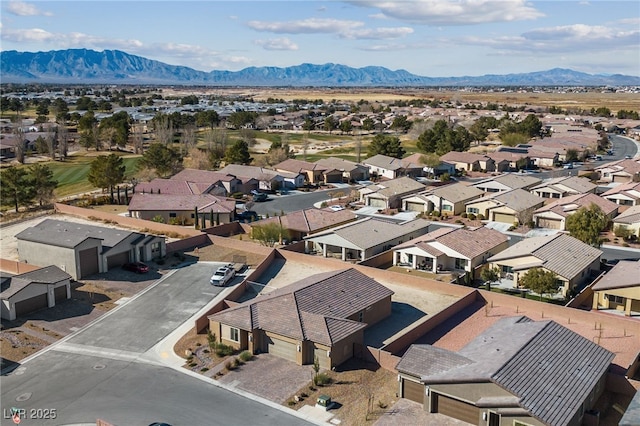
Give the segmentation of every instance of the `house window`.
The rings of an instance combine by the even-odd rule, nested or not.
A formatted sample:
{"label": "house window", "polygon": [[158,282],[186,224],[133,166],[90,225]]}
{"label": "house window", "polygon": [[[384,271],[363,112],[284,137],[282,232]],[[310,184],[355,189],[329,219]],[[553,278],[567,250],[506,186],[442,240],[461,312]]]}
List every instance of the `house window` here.
{"label": "house window", "polygon": [[470,213],[477,214],[479,213],[479,209],[477,208],[469,207],[468,209],[467,207],[467,212]]}
{"label": "house window", "polygon": [[455,268],[458,269],[465,269],[467,265],[467,260],[465,259],[456,258],[455,261]]}
{"label": "house window", "polygon": [[194,219],[195,218],[195,214],[193,213],[191,213],[190,216],[191,219]]}
{"label": "house window", "polygon": [[160,242],[156,242],[151,244],[151,251],[152,255],[161,253],[160,252]]}
{"label": "house window", "polygon": [[609,301],[618,304],[623,304],[624,302],[624,297],[613,295],[608,295],[608,297]]}
{"label": "house window", "polygon": [[413,264],[413,254],[407,254],[406,257],[407,263],[412,264]]}
{"label": "house window", "polygon": [[178,215],[174,212],[170,212],[169,215],[170,218],[176,218],[177,216]]}
{"label": "house window", "polygon": [[511,266],[503,265],[501,267],[501,272],[504,273],[513,273],[513,268]]}
{"label": "house window", "polygon": [[454,208],[450,205],[445,204],[442,206],[442,210],[445,211],[452,211],[453,209]]}
{"label": "house window", "polygon": [[239,329],[235,328],[230,328],[230,340],[235,342],[239,342]]}

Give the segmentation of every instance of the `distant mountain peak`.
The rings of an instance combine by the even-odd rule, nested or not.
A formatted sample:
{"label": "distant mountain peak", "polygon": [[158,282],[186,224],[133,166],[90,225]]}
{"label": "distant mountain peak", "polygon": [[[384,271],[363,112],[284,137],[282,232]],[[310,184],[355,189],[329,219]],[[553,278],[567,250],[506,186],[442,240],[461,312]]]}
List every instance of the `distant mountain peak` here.
{"label": "distant mountain peak", "polygon": [[0,52],[0,69],[3,83],[52,83],[83,84],[100,83],[129,84],[163,84],[234,86],[299,86],[355,87],[488,86],[640,86],[640,77],[615,74],[589,74],[563,68],[554,68],[550,70],[518,74],[454,77],[429,77],[419,76],[402,69],[394,71],[380,66],[370,66],[355,68],[331,62],[319,65],[308,63],[287,67],[250,67],[236,72],[228,71],[217,71],[205,72],[182,66],[170,65],[117,50],[106,50],[99,52],[89,49],[73,49],[43,52],[19,52],[15,50]]}

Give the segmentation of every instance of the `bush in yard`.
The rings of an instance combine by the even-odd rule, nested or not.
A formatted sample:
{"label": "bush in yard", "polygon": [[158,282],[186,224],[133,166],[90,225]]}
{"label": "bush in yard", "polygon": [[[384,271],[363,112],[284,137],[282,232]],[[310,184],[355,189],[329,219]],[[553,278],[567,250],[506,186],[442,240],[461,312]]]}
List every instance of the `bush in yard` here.
{"label": "bush in yard", "polygon": [[227,361],[225,364],[226,369],[230,371],[235,370],[237,367],[234,362],[230,361]]}
{"label": "bush in yard", "polygon": [[461,215],[462,218],[467,218],[468,216],[469,215],[465,212],[464,211]]}
{"label": "bush in yard", "polygon": [[314,384],[317,386],[324,386],[331,383],[332,381],[331,377],[330,377],[325,373],[320,373],[314,376]]}
{"label": "bush in yard", "polygon": [[476,219],[476,215],[473,213],[469,213],[467,216],[467,218],[471,220],[475,220]]}
{"label": "bush in yard", "polygon": [[238,358],[235,358],[233,361],[234,367],[236,367],[236,368],[244,364],[244,361],[242,361]]}
{"label": "bush in yard", "polygon": [[246,350],[239,354],[239,359],[245,362],[249,361],[253,359],[253,354],[249,351]]}
{"label": "bush in yard", "polygon": [[223,357],[232,355],[234,351],[234,348],[228,345],[227,345],[220,343],[216,345],[215,350],[216,355],[220,357]]}
{"label": "bush in yard", "polygon": [[485,218],[483,214],[477,214],[476,218],[479,220],[485,220]]}

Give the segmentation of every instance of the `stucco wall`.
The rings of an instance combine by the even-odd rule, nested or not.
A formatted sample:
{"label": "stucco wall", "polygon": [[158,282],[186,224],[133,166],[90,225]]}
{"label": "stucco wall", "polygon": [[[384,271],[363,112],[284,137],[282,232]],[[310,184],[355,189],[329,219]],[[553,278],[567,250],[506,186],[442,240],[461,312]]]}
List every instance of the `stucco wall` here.
{"label": "stucco wall", "polygon": [[[53,265],[57,266],[77,280],[80,275],[80,271],[77,256],[77,252],[72,248],[67,248],[43,244],[22,240],[17,241],[19,257],[20,261],[35,265],[42,267]],[[80,248],[82,250],[92,247],[99,247],[99,241],[91,239],[84,242]]]}

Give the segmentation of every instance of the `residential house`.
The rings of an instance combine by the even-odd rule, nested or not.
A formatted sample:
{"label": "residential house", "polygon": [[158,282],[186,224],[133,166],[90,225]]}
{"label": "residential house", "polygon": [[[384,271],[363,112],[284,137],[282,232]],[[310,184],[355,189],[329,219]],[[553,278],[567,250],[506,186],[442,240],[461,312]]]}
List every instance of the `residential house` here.
{"label": "residential house", "polygon": [[636,238],[640,238],[640,205],[629,207],[629,208],[622,213],[617,216],[613,219],[613,229],[614,233],[622,229],[627,230],[631,235],[635,235]]}
{"label": "residential house", "polygon": [[424,154],[420,153],[415,153],[402,159],[402,162],[404,166],[414,168],[418,166],[422,168],[422,173],[414,176],[428,176],[436,178],[446,173],[451,176],[455,175],[456,170],[454,164],[442,161],[436,166],[430,166],[422,163]]}
{"label": "residential house", "polygon": [[527,224],[532,220],[533,212],[544,204],[544,199],[536,196],[522,189],[515,189],[509,191],[494,193],[490,195],[467,202],[465,207],[468,214],[483,215],[484,218],[490,221],[514,224]]}
{"label": "residential house", "polygon": [[359,189],[360,199],[365,205],[381,209],[400,208],[402,204],[401,199],[407,195],[416,193],[425,189],[425,185],[409,177],[402,177],[391,180],[372,184]]}
{"label": "residential house", "polygon": [[477,154],[465,152],[450,151],[440,157],[440,160],[454,165],[455,169],[462,171],[473,171],[498,172],[506,171],[509,169],[502,165],[499,168],[496,164],[495,161],[486,155]]}
{"label": "residential house", "polygon": [[512,280],[515,288],[519,287],[519,278],[529,270],[538,267],[556,274],[558,287],[564,297],[585,284],[589,283],[600,270],[601,251],[575,238],[563,233],[553,235],[527,238],[517,243],[505,250],[487,259],[492,267],[498,267],[501,271],[502,276]]}
{"label": "residential house", "polygon": [[131,217],[147,220],[157,220],[161,217],[163,223],[186,225],[194,225],[196,220],[196,211],[201,224],[203,219],[211,221],[212,216],[215,224],[231,222],[235,220],[236,201],[208,194],[190,195],[155,194],[137,193],[132,196],[129,204],[128,210]]}
{"label": "residential house", "polygon": [[504,234],[495,230],[484,227],[470,229],[466,228],[441,228],[396,246],[394,250],[393,265],[407,265],[412,268],[425,270],[436,273],[442,271],[461,271],[468,272],[473,274],[477,267],[484,263],[486,259],[509,247],[508,237]]}
{"label": "residential house", "polygon": [[621,260],[597,282],[591,287],[594,293],[593,298],[593,309],[612,309],[624,312],[626,316],[636,315],[640,315],[640,260],[633,261],[625,260]]}
{"label": "residential house", "polygon": [[343,363],[354,356],[354,347],[363,344],[364,329],[391,315],[391,297],[393,292],[373,279],[354,269],[346,269],[317,274],[209,316],[210,329],[218,341],[232,346],[238,350],[248,350],[253,353],[269,353],[301,365],[313,364],[316,358],[321,369],[330,369]]}
{"label": "residential house", "polygon": [[485,192],[502,192],[517,189],[529,190],[542,182],[542,180],[525,174],[507,173],[479,181],[471,185]]}
{"label": "residential house", "polygon": [[1,304],[1,316],[3,320],[13,321],[18,317],[43,308],[50,308],[71,297],[70,281],[72,277],[67,273],[55,266],[48,266],[43,268],[2,279],[0,296]]}
{"label": "residential house", "polygon": [[[184,169],[169,179],[169,180],[186,182],[194,189],[193,193],[209,193],[213,195],[220,195],[222,196],[234,194],[240,192],[245,193],[249,193],[251,189],[257,189],[258,183],[255,179],[250,179],[244,182],[232,174],[222,173],[215,171],[192,169]],[[218,192],[220,187],[224,188],[224,193]]]}
{"label": "residential house", "polygon": [[289,158],[275,165],[274,169],[279,172],[293,173],[303,175],[306,183],[315,184],[323,183],[324,181],[325,172],[327,172],[327,168],[319,164]]}
{"label": "residential house", "polygon": [[163,257],[166,253],[165,238],[136,232],[50,219],[46,219],[36,225],[28,228],[15,235],[18,243],[19,260],[38,266],[45,266],[56,265],[77,280],[98,273],[102,273],[129,262],[149,261],[159,257]]}
{"label": "residential house", "polygon": [[593,204],[597,205],[603,212],[606,216],[608,220],[612,220],[618,213],[618,205],[610,201],[591,193],[570,195],[559,199],[536,210],[533,214],[533,221],[536,227],[564,230],[566,229],[566,219],[581,208],[589,208]]}
{"label": "residential house", "polygon": [[299,187],[304,186],[304,176],[298,173],[283,172],[279,172],[261,167],[253,166],[230,164],[220,170],[221,173],[230,174],[235,176],[242,180],[247,179],[255,179],[258,183],[258,189],[266,191],[275,191],[287,187]]}
{"label": "residential house", "polygon": [[443,214],[456,215],[464,212],[466,203],[479,198],[483,196],[484,192],[476,188],[459,183],[455,183],[428,190],[418,194],[407,196],[402,199],[402,209],[410,211],[417,211],[427,213],[437,211]]}
{"label": "residential house", "polygon": [[415,238],[428,232],[429,222],[421,219],[412,220],[400,224],[375,218],[366,218],[308,236],[304,239],[309,242],[313,251],[320,253],[325,257],[338,257],[344,260],[364,260],[381,253],[403,242]]}
{"label": "residential house", "polygon": [[580,426],[587,411],[593,408],[604,390],[608,370],[615,355],[597,344],[553,321],[535,321],[523,316],[502,318],[456,352],[426,344],[412,344],[397,364],[400,397],[422,403],[425,411],[442,414],[474,425],[510,426],[515,425],[548,426]]}
{"label": "residential house", "polygon": [[366,166],[336,157],[321,158],[315,163],[327,169],[325,173],[325,183],[348,183],[360,181],[365,181],[369,180],[369,168]]}
{"label": "residential house", "polygon": [[620,183],[633,182],[640,182],[640,159],[622,159],[596,167],[595,172],[599,173],[599,180],[605,182],[616,182]]}
{"label": "residential house", "polygon": [[564,176],[547,180],[531,188],[530,192],[538,197],[547,198],[561,198],[565,196],[578,194],[595,193],[597,186],[589,181],[588,179],[575,176]]}
{"label": "residential house", "polygon": [[508,164],[508,168],[506,170],[528,169],[532,167],[533,163],[530,157],[527,149],[521,150],[523,149],[500,146],[496,151],[485,154],[489,157],[497,164]]}
{"label": "residential house", "polygon": [[366,159],[362,163],[366,166],[368,166],[370,175],[374,176],[383,177],[389,179],[395,179],[402,176],[414,176],[412,177],[422,176],[423,170],[423,166],[418,163],[414,163],[401,159],[380,154],[378,154]]}
{"label": "residential house", "polygon": [[329,208],[323,209],[310,208],[308,209],[291,212],[281,216],[275,216],[250,223],[249,226],[259,226],[271,223],[276,223],[287,231],[288,239],[294,241],[300,241],[305,237],[324,230],[342,225],[356,220],[356,215],[350,210],[345,209],[337,211],[333,211]]}
{"label": "residential house", "polygon": [[640,182],[628,182],[616,186],[601,194],[601,197],[620,205],[625,206],[635,206],[640,205]]}

